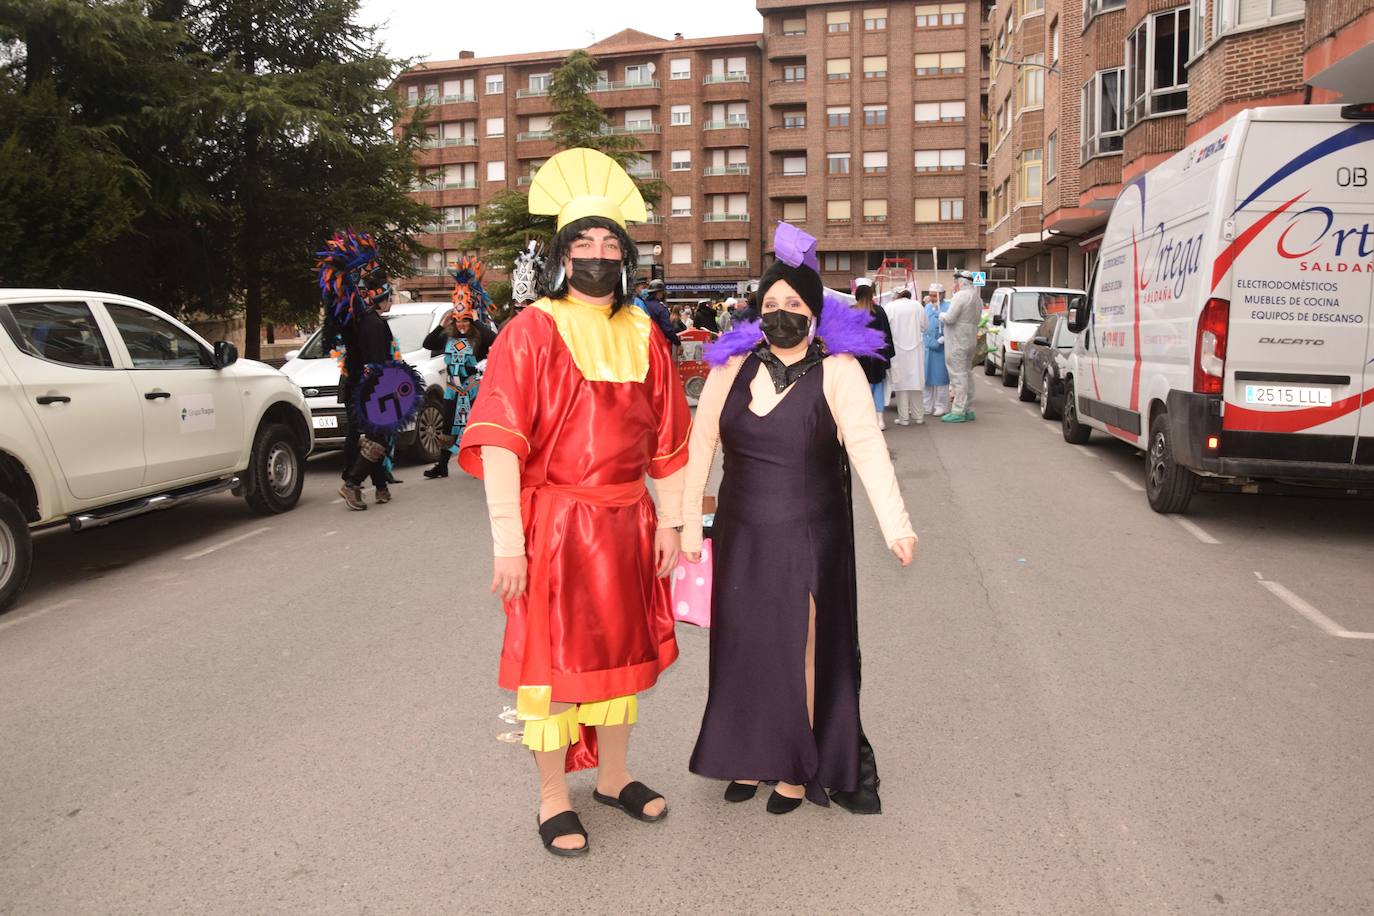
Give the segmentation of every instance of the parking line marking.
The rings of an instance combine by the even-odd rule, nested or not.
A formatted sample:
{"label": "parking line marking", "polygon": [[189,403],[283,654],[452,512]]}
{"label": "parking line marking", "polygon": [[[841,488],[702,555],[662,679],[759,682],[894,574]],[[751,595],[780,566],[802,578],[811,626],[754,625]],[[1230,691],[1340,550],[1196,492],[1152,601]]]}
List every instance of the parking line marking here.
{"label": "parking line marking", "polygon": [[1279,583],[1264,579],[1257,570],[1255,573],[1260,585],[1296,612],[1303,616],[1329,635],[1340,638],[1374,640],[1374,632],[1362,632],[1346,630],[1309,603]]}
{"label": "parking line marking", "polygon": [[1202,543],[1215,545],[1221,542],[1216,539],[1195,523],[1182,516],[1170,514],[1168,517],[1176,522]]}
{"label": "parking line marking", "polygon": [[184,560],[193,560],[202,558],[217,551],[241,542],[271,530],[270,525],[249,532],[183,557]]}
{"label": "parking line marking", "polygon": [[1144,487],[1124,474],[1118,471],[1111,471],[1110,474],[1129,489],[1136,492],[1144,492]]}
{"label": "parking line marking", "polygon": [[0,622],[0,631],[42,616],[54,611],[66,608],[78,603],[81,599],[66,599],[21,617]]}

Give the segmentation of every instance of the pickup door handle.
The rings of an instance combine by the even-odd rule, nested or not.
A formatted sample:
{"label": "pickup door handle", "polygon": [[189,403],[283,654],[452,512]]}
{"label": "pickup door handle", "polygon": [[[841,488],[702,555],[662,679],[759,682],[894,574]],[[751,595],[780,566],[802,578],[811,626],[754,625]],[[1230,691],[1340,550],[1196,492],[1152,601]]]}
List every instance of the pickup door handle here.
{"label": "pickup door handle", "polygon": [[71,397],[60,395],[46,395],[37,397],[36,400],[39,405],[49,405],[57,403],[71,403]]}
{"label": "pickup door handle", "polygon": [[151,401],[161,399],[166,399],[172,396],[169,392],[155,390],[144,394],[145,399]]}

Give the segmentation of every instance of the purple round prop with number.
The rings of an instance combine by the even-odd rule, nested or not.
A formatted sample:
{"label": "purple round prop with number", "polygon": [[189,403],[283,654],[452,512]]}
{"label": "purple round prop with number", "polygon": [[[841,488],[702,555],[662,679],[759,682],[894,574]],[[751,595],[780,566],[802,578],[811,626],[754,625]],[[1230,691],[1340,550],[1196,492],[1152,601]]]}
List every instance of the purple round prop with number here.
{"label": "purple round prop with number", "polygon": [[425,400],[425,382],[413,367],[402,361],[389,361],[384,363],[373,363],[366,366],[356,388],[352,408],[353,418],[363,432],[372,437],[389,437],[395,435],[410,424],[420,412]]}

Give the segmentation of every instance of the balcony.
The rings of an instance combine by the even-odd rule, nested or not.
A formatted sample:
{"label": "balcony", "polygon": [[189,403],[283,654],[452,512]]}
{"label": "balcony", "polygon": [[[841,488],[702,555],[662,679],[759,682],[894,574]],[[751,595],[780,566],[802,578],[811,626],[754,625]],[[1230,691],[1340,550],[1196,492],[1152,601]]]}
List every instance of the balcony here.
{"label": "balcony", "polygon": [[552,138],[555,133],[551,130],[542,130],[538,131],[531,131],[519,132],[517,135],[517,141],[527,141],[544,140]]}
{"label": "balcony", "polygon": [[472,180],[467,180],[445,181],[441,187],[445,190],[459,190],[476,189],[479,183],[474,179]]}
{"label": "balcony", "polygon": [[458,222],[445,222],[442,227],[442,231],[446,233],[455,233],[459,232],[468,233],[475,232],[477,228],[476,220],[469,220]]}
{"label": "balcony", "polygon": [[729,73],[722,75],[708,75],[703,80],[703,85],[710,85],[726,83],[748,83],[750,80],[748,73]]}
{"label": "balcony", "polygon": [[519,175],[517,181],[517,186],[527,186],[532,183],[534,176],[532,175]]}
{"label": "balcony", "polygon": [[607,135],[644,134],[657,134],[661,133],[661,125],[654,124],[647,122],[637,122],[621,126],[615,126],[607,127],[604,132]]}
{"label": "balcony", "polygon": [[806,129],[801,128],[770,127],[767,136],[767,149],[772,152],[795,150],[805,150],[808,146]]}
{"label": "balcony", "polygon": [[716,176],[735,175],[748,175],[750,171],[749,167],[746,163],[745,165],[729,165],[722,167],[709,167],[705,169],[703,174],[708,177]]}
{"label": "balcony", "polygon": [[807,37],[805,32],[790,34],[770,34],[765,36],[765,40],[768,60],[774,60],[806,56],[807,49]]}
{"label": "balcony", "polygon": [[807,177],[805,173],[793,174],[778,172],[772,172],[767,176],[766,189],[768,196],[772,197],[805,195],[807,186]]}
{"label": "balcony", "polygon": [[721,213],[708,213],[703,216],[703,222],[709,223],[724,222],[745,222],[749,221],[749,216],[747,213],[743,214]]}
{"label": "balcony", "polygon": [[477,142],[476,138],[468,137],[446,137],[442,138],[428,137],[421,142],[421,148],[426,149],[433,149],[466,146],[476,146]]}
{"label": "balcony", "polygon": [[707,259],[702,262],[702,268],[707,270],[728,269],[738,269],[747,270],[749,267],[749,260]]}
{"label": "balcony", "polygon": [[641,170],[627,170],[627,174],[633,178],[643,181],[649,181],[658,180],[662,177],[660,171],[640,169]]}
{"label": "balcony", "polygon": [[621,81],[609,81],[596,83],[589,91],[594,92],[609,92],[626,91],[638,89],[660,89],[661,83],[657,80],[644,80],[635,82]]}
{"label": "balcony", "polygon": [[520,89],[516,91],[516,99],[527,98],[531,98],[547,96],[549,93],[549,87],[542,88],[530,88]]}
{"label": "balcony", "polygon": [[769,82],[768,91],[768,103],[770,107],[793,107],[805,104],[806,100],[806,80],[798,80],[774,79]]}
{"label": "balcony", "polygon": [[707,121],[703,126],[703,130],[708,131],[738,129],[749,129],[749,123],[747,119],[735,119],[737,120],[715,121]]}
{"label": "balcony", "polygon": [[453,95],[446,95],[442,97],[442,104],[450,104],[464,102],[476,102],[478,97],[474,94],[455,94]]}

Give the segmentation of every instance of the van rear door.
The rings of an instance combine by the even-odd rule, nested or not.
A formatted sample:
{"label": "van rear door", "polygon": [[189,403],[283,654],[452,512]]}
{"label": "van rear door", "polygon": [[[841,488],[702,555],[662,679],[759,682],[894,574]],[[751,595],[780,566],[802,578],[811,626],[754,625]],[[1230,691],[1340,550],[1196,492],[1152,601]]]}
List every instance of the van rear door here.
{"label": "van rear door", "polygon": [[1259,113],[1243,134],[1237,170],[1236,202],[1217,267],[1232,259],[1222,454],[1229,457],[1352,463],[1362,424],[1367,435],[1374,435],[1374,419],[1365,420],[1367,393],[1374,377],[1366,378],[1371,353],[1371,286],[1374,280],[1374,190],[1367,177],[1374,154],[1374,123],[1339,121],[1336,107],[1322,106],[1284,120],[1267,120]]}

